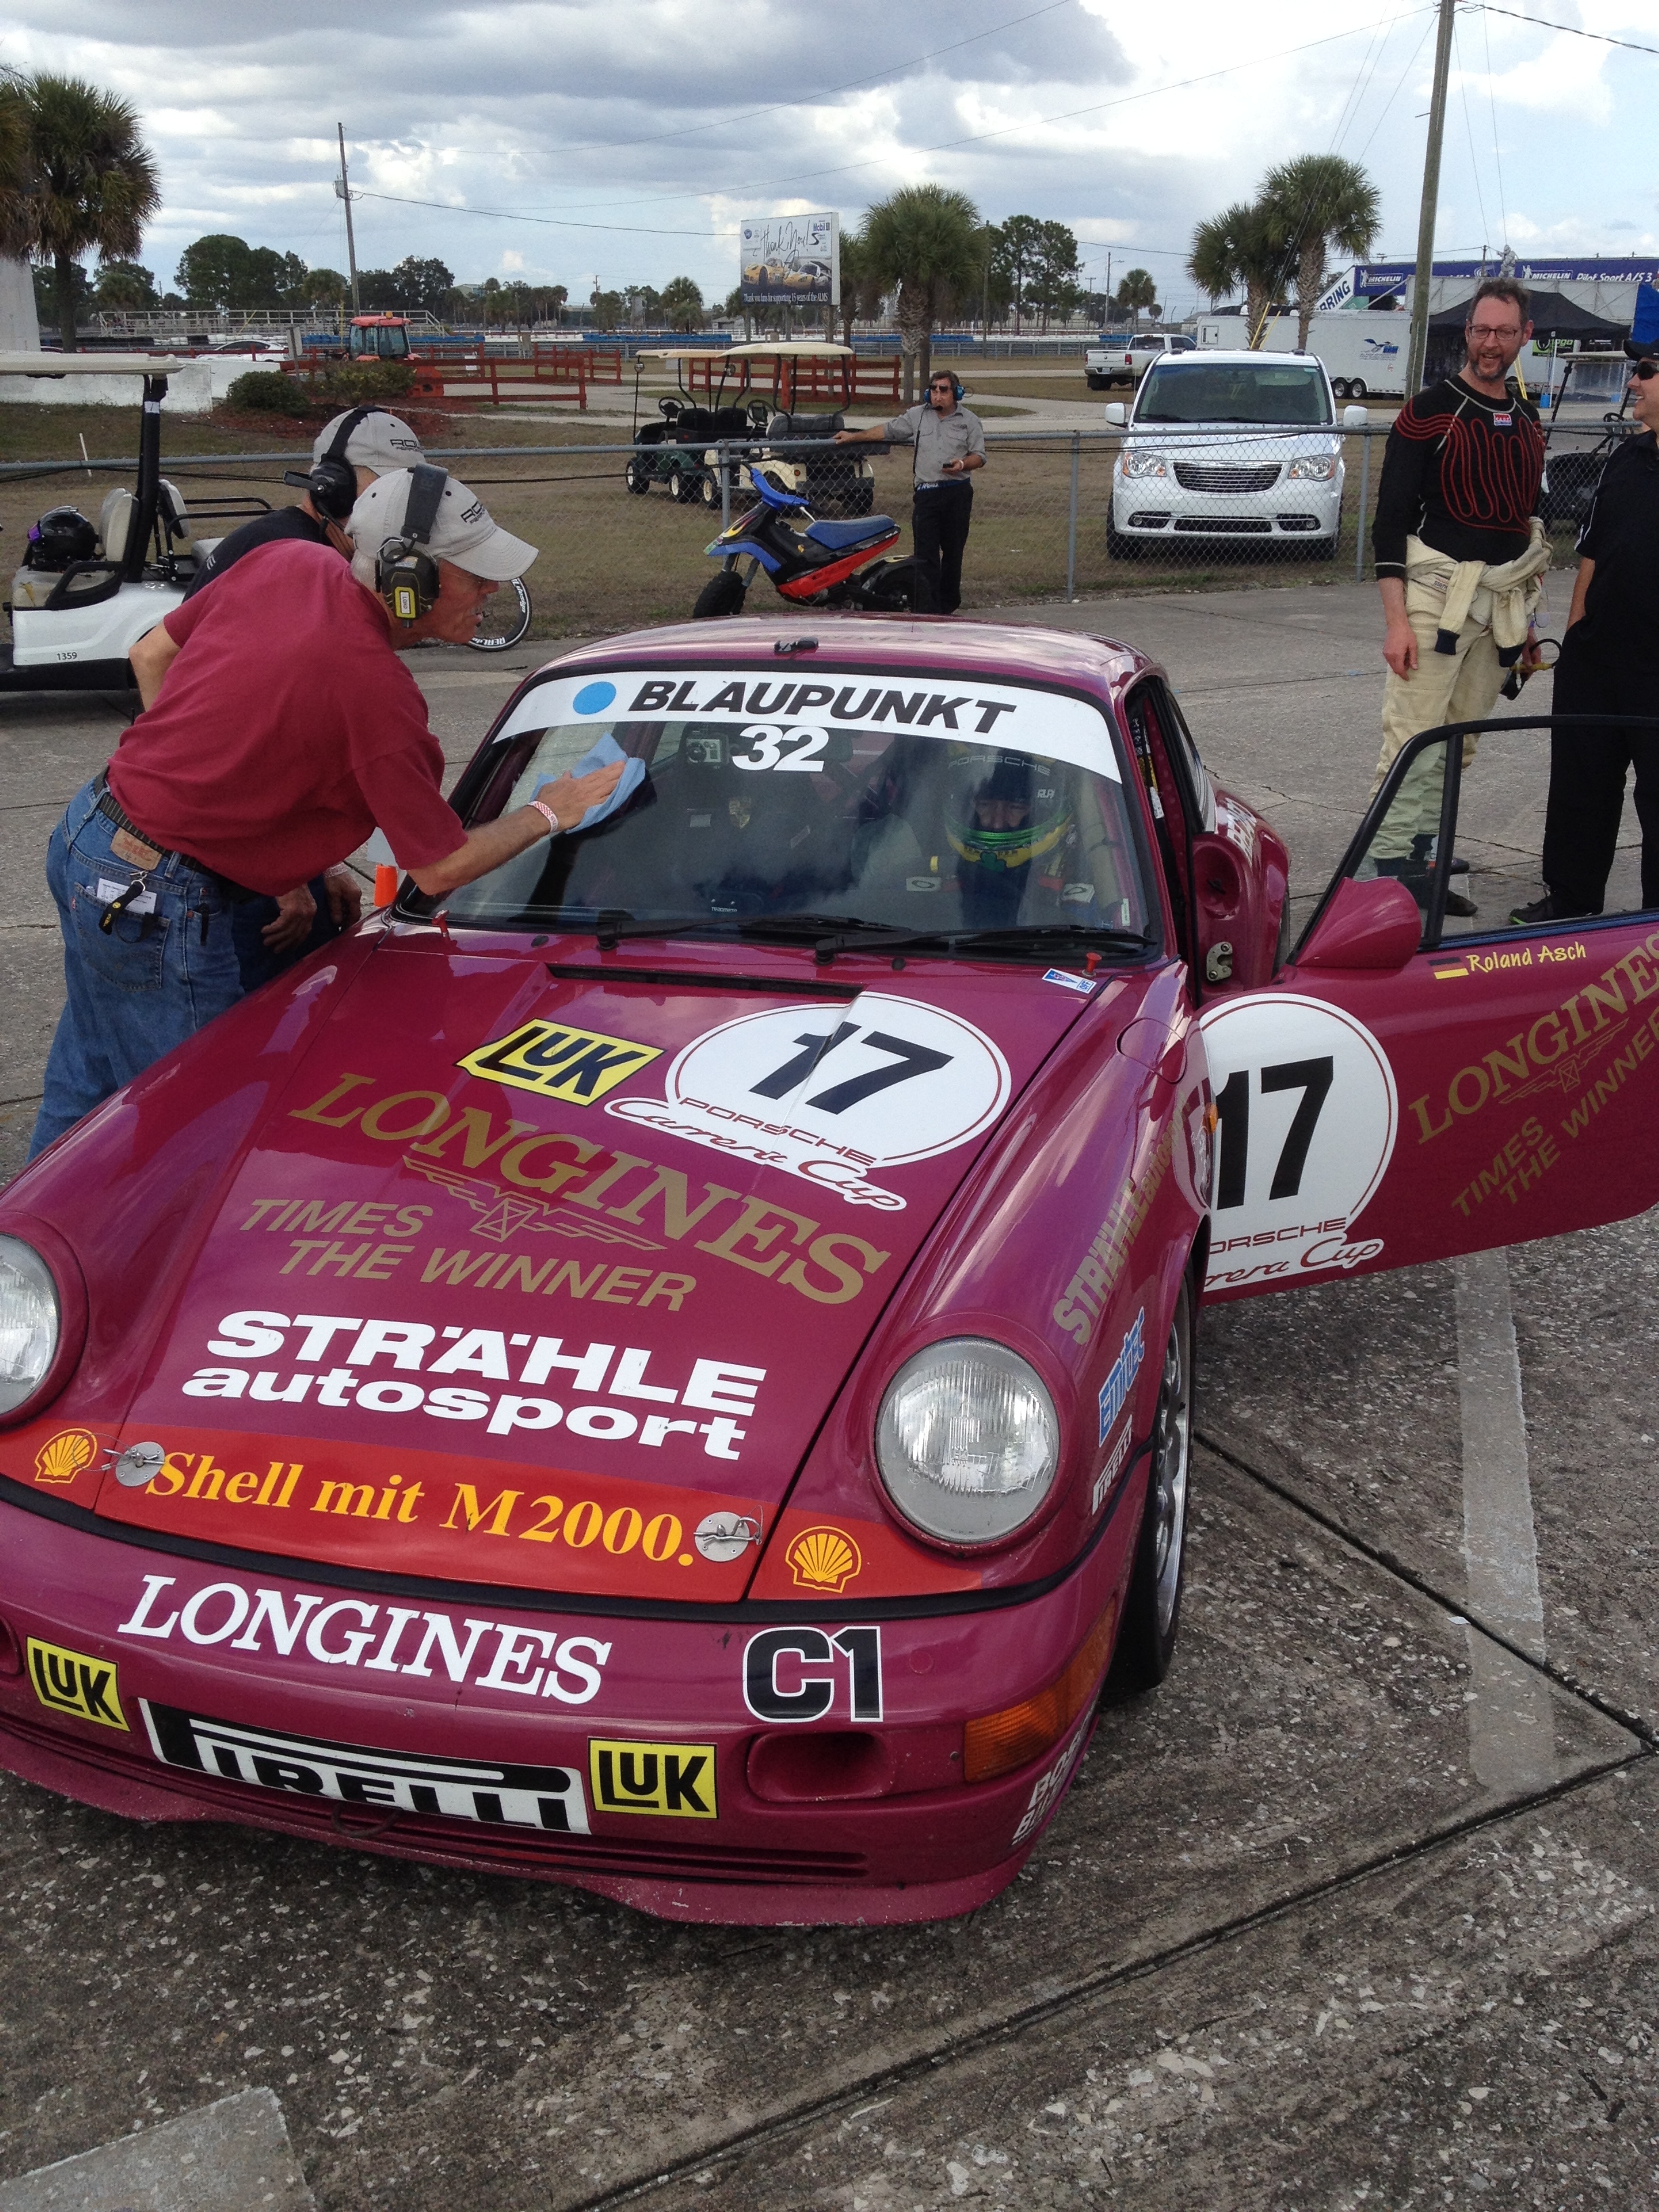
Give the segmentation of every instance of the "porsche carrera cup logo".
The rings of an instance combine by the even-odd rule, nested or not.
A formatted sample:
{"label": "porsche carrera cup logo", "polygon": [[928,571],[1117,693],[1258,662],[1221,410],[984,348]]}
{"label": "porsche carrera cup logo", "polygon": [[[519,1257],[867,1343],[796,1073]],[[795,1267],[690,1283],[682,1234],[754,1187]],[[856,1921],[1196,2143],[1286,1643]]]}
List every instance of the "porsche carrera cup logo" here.
{"label": "porsche carrera cup logo", "polygon": [[592,1103],[662,1054],[659,1048],[544,1020],[534,1020],[462,1057],[456,1065],[484,1079],[581,1106]]}
{"label": "porsche carrera cup logo", "polygon": [[899,1212],[907,1201],[877,1179],[882,1172],[950,1151],[981,1135],[994,1121],[1010,1095],[1010,1073],[1001,1051],[975,1024],[919,1000],[862,993],[846,1018],[814,1018],[797,1006],[775,1008],[720,1024],[681,1051],[669,1070],[664,1098],[634,1096],[606,1105],[607,1115],[800,1177],[852,1205]]}
{"label": "porsche carrera cup logo", "polygon": [[532,1766],[377,1751],[216,1721],[143,1699],[139,1704],[155,1756],[163,1764],[266,1790],[366,1808],[585,1835],[590,1832],[580,1771],[569,1768]]}

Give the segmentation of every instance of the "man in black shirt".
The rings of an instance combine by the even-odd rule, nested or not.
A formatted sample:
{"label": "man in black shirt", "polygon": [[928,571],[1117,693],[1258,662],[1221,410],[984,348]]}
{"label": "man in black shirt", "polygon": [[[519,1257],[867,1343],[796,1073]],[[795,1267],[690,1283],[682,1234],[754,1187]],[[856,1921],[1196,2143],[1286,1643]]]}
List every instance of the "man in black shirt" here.
{"label": "man in black shirt", "polygon": [[[1528,630],[1550,550],[1535,515],[1543,467],[1543,441],[1536,410],[1510,386],[1508,376],[1532,331],[1527,292],[1511,278],[1482,283],[1470,302],[1465,326],[1467,356],[1460,374],[1425,388],[1403,406],[1388,440],[1373,532],[1376,566],[1386,620],[1383,738],[1376,781],[1410,738],[1442,724],[1489,716],[1508,667],[1533,648]],[[1443,762],[1432,750],[1403,785],[1374,848],[1380,872],[1399,874],[1423,893],[1438,835]],[[1474,912],[1468,900],[1453,893],[1448,911]],[[1473,758],[1474,740],[1465,740],[1465,765]]]}
{"label": "man in black shirt", "polygon": [[382,408],[364,405],[335,416],[315,440],[309,473],[289,472],[284,480],[307,487],[300,506],[274,510],[238,526],[214,546],[184,593],[188,600],[254,547],[289,538],[331,544],[348,560],[353,549],[343,527],[360,494],[380,476],[414,465],[423,458],[417,437],[403,420]]}
{"label": "man in black shirt", "polygon": [[[1554,714],[1653,715],[1659,713],[1659,375],[1654,358],[1637,359],[1630,387],[1632,412],[1642,427],[1641,434],[1623,442],[1607,462],[1578,541],[1580,561],[1553,684]],[[1546,896],[1510,917],[1521,926],[1601,913],[1620,828],[1627,768],[1635,767],[1634,801],[1642,832],[1642,907],[1659,908],[1659,732],[1602,726],[1553,731],[1551,776],[1542,857]]]}

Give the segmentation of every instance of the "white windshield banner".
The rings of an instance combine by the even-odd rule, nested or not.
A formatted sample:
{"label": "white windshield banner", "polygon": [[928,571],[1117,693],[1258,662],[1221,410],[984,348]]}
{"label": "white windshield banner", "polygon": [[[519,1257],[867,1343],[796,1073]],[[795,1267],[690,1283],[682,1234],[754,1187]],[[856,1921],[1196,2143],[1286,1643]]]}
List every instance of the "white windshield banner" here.
{"label": "white windshield banner", "polygon": [[653,669],[550,679],[521,699],[496,742],[530,729],[590,726],[595,742],[623,723],[654,720],[728,722],[740,727],[762,724],[816,731],[846,727],[935,738],[953,744],[984,742],[1066,763],[1121,781],[1104,711],[1085,701],[1036,688],[988,684],[970,678],[947,678],[929,672],[901,671],[855,674],[817,667],[773,672]]}

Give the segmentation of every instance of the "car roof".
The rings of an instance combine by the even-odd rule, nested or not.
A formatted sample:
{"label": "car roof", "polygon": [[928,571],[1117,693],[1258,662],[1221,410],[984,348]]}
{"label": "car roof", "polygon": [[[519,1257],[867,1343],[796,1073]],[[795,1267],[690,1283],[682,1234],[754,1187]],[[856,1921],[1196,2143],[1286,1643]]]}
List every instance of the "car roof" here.
{"label": "car roof", "polygon": [[1196,354],[1206,364],[1234,365],[1292,365],[1297,363],[1316,368],[1322,366],[1317,356],[1310,351],[1304,353],[1271,353],[1259,349],[1197,348]]}
{"label": "car roof", "polygon": [[[586,665],[706,663],[779,668],[779,645],[797,638],[814,638],[825,659],[919,672],[946,671],[997,683],[1045,683],[1086,690],[1117,702],[1135,678],[1157,664],[1127,642],[1068,630],[942,618],[841,616],[815,612],[781,626],[776,620],[740,617],[714,625],[700,621],[616,635],[548,661],[527,680],[555,672],[568,675]],[[792,652],[786,665],[798,675],[811,671],[814,655]]]}

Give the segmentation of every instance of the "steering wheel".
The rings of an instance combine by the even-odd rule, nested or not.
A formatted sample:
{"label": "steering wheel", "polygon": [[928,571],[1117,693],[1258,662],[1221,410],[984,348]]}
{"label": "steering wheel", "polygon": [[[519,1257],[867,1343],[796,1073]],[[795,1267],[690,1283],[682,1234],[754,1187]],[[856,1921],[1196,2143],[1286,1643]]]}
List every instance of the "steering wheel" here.
{"label": "steering wheel", "polygon": [[675,421],[682,410],[682,403],[675,398],[663,398],[659,400],[659,413],[669,422]]}

